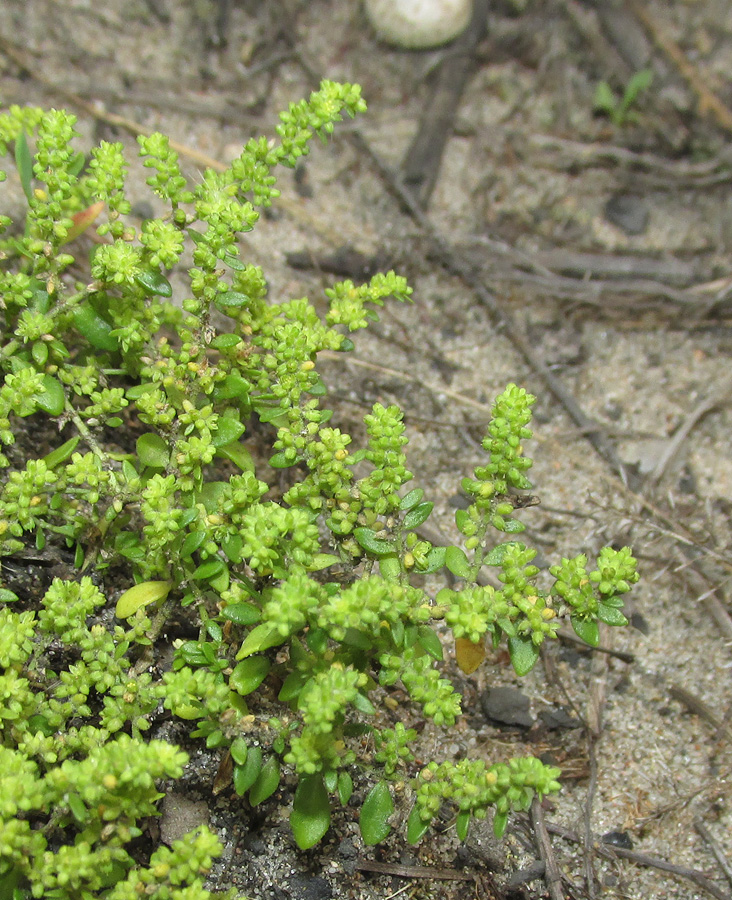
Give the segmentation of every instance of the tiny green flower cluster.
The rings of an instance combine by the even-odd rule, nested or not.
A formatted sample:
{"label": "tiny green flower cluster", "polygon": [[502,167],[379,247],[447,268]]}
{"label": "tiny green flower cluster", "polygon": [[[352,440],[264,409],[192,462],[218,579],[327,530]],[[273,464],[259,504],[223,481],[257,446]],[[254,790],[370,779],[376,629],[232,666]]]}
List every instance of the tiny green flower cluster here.
{"label": "tiny green flower cluster", "polygon": [[535,758],[514,758],[505,763],[499,763],[488,767],[483,760],[461,760],[457,762],[431,763],[420,773],[416,787],[416,803],[410,819],[410,829],[419,832],[438,814],[443,803],[447,802],[456,805],[458,812],[457,830],[460,837],[464,839],[470,816],[483,819],[489,807],[494,807],[494,833],[500,838],[505,830],[510,810],[528,810],[534,795],[540,798],[561,788],[557,780],[561,770],[543,764]]}
{"label": "tiny green flower cluster", "polygon": [[394,729],[388,728],[374,734],[377,750],[374,755],[375,760],[381,763],[384,768],[384,774],[388,777],[394,776],[398,769],[414,759],[414,755],[408,746],[418,737],[415,729],[406,729],[402,722],[396,722]]}
{"label": "tiny green flower cluster", "polygon": [[586,569],[587,557],[581,554],[573,559],[562,559],[561,564],[550,567],[549,571],[556,580],[551,592],[570,607],[570,620],[577,634],[590,644],[597,645],[599,640],[598,621],[609,625],[620,626],[627,624],[627,620],[621,611],[624,604],[622,594],[627,593],[640,578],[636,570],[636,560],[632,557],[630,548],[625,547],[618,551],[606,546],[601,550],[598,560],[598,568],[589,573]]}
{"label": "tiny green flower cluster", "polygon": [[[144,885],[148,894],[176,896],[175,890],[195,892],[191,896],[212,896],[203,890],[201,879],[221,850],[218,840],[206,828],[187,836],[171,848],[153,852],[149,867],[140,867],[129,845],[143,833],[137,822],[157,813],[158,778],[180,778],[188,755],[164,740],[142,741],[140,733],[150,727],[147,718],[164,692],[152,686],[150,673],[135,675],[123,653],[135,635],[117,628],[114,635],[98,624],[89,626],[88,619],[107,600],[86,576],[77,583],[55,580],[44,596],[42,611],[13,613],[8,606],[0,609],[0,709],[3,728],[0,749],[0,886],[18,886],[24,896],[77,900],[79,896],[138,897],[138,886]],[[53,640],[61,640],[76,661],[54,672],[44,658]],[[130,725],[132,736],[121,732]]]}

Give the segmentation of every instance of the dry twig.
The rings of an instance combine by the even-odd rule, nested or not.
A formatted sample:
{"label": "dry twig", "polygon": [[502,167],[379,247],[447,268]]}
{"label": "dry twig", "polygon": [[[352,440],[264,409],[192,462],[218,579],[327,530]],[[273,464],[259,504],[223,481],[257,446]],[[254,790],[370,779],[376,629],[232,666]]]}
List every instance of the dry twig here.
{"label": "dry twig", "polygon": [[[625,858],[641,866],[652,868],[668,872],[690,881],[719,900],[732,900],[732,895],[723,891],[701,871],[684,866],[677,865],[660,858],[646,855],[635,851],[607,845],[597,840],[596,845],[596,853],[608,859]],[[547,822],[547,830],[573,843],[582,844],[584,839],[576,832]]]}
{"label": "dry twig", "polygon": [[544,819],[543,810],[539,799],[534,797],[530,810],[530,816],[537,848],[544,866],[543,876],[549,893],[550,900],[565,900],[561,885],[562,881],[561,872],[557,864]]}
{"label": "dry twig", "polygon": [[657,21],[647,7],[636,0],[628,0],[635,15],[645,28],[656,45],[672,61],[698,98],[699,113],[703,116],[709,113],[721,128],[732,133],[732,112],[710,88],[697,67],[692,64],[677,44]]}

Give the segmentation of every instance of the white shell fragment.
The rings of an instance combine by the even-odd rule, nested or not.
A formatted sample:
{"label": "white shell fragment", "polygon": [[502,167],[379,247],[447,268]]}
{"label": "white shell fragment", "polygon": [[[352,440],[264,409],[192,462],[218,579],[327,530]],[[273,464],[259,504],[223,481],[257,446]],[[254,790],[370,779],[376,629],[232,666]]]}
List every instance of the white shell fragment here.
{"label": "white shell fragment", "polygon": [[365,0],[365,9],[368,17],[378,36],[387,43],[409,49],[425,49],[440,46],[458,36],[465,28],[470,20],[472,11],[472,0]]}

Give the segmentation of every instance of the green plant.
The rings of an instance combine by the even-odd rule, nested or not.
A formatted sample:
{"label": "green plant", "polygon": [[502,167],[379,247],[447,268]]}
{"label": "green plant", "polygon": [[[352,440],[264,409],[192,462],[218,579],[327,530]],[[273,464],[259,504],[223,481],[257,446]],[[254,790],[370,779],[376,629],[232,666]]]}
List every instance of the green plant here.
{"label": "green plant", "polygon": [[606,81],[599,82],[595,91],[593,105],[595,111],[607,116],[613,124],[619,127],[637,120],[637,115],[632,108],[643,92],[649,88],[653,80],[653,71],[649,69],[643,69],[634,74],[630,79],[622,95],[618,96]]}
{"label": "green plant", "polygon": [[[178,749],[144,739],[157,707],[192,723],[190,736],[230,756],[233,790],[254,805],[267,801],[285,776],[298,779],[290,824],[300,847],[313,847],[329,828],[332,797],[347,804],[357,772],[377,777],[360,814],[363,839],[372,844],[386,837],[394,807],[389,781],[404,779],[416,734],[398,723],[380,734],[372,762],[361,741],[390,686],[399,683],[434,724],[452,726],[460,712],[460,697],[437,666],[444,649],[436,627],[443,619],[462,646],[507,640],[512,663],[519,674],[528,672],[565,613],[583,639],[598,643],[597,621],[622,625],[622,596],[638,578],[630,551],[606,549],[589,575],[585,556],[560,562],[543,588],[532,550],[514,539],[496,543],[494,534],[518,535],[524,527],[515,516],[531,462],[524,454],[534,397],[512,384],[498,397],[483,445],[488,458],[463,485],[473,503],[455,517],[466,547],[434,547],[417,532],[433,510],[421,487],[410,490],[401,410],[376,404],[366,417],[367,445],[352,452],[350,436],[333,425],[316,363],[320,350],[347,351],[354,346],[347,334],[367,326],[388,297],[407,302],[412,290],[393,271],[358,286],[347,280],[326,291],[329,308],[323,322],[307,299],[270,303],[262,270],[240,259],[236,235],[254,228],[260,209],[277,197],[273,169],[294,165],[315,134],[326,138],[337,120],[365,109],[358,87],[324,82],[319,91],[282,114],[275,141],[253,138],[225,172],[206,171],[196,186],[189,186],[164,135],[138,139],[148,182],[167,212],[136,227],[130,223],[122,145],[102,143],[86,159],[73,149],[74,117],[65,112],[15,108],[0,116],[0,152],[13,146],[28,207],[23,226],[3,241],[0,441],[8,453],[0,458],[0,555],[22,554],[27,542],[73,547],[77,567],[102,575],[113,564],[125,563],[134,582],[117,600],[115,627],[91,618],[110,601],[87,579],[55,582],[42,600],[0,595],[0,713],[10,792],[0,808],[0,896],[91,897],[165,896],[192,897],[218,845],[205,831],[151,857],[147,868],[134,868],[127,844],[140,833],[136,821],[155,809],[154,777],[178,777],[186,758]],[[494,806],[496,834],[505,830],[508,812],[558,788],[558,769],[520,759],[488,766],[474,761],[429,763],[414,781],[415,802],[407,835],[417,841],[446,800],[457,805],[459,835]],[[174,607],[199,628],[197,640],[177,641],[172,667],[157,678],[148,670]],[[48,426],[49,451],[39,458],[24,458],[16,439],[29,416]],[[269,427],[270,464],[258,464],[242,440],[258,421]],[[417,577],[449,568],[461,582],[431,599]],[[191,252],[187,291],[175,300],[167,275],[186,250]],[[484,566],[497,567],[501,591],[477,584]],[[99,220],[91,252],[70,243]],[[47,659],[51,639],[66,647],[62,663]]]}

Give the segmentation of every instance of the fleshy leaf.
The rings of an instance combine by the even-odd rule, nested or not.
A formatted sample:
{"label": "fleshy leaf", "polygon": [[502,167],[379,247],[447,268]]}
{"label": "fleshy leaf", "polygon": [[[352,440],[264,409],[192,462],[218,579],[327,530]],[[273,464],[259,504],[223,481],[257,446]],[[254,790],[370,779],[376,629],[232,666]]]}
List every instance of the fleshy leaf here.
{"label": "fleshy leaf", "polygon": [[143,465],[153,468],[164,468],[168,464],[170,453],[170,448],[160,435],[153,433],[147,433],[142,435],[137,439],[136,448],[138,457]]}
{"label": "fleshy leaf", "polygon": [[327,791],[321,775],[314,775],[301,778],[295,793],[292,811],[290,817],[290,825],[298,847],[302,850],[306,850],[316,845],[328,830],[330,823],[330,805]]}
{"label": "fleshy leaf", "polygon": [[253,692],[262,682],[266,677],[270,669],[270,661],[265,657],[260,656],[248,658],[238,663],[229,678],[230,687],[244,697]]}
{"label": "fleshy leaf", "polygon": [[576,616],[571,616],[570,620],[575,633],[583,640],[591,646],[597,646],[599,643],[599,628],[596,621],[592,619],[587,619]]}
{"label": "fleshy leaf", "polygon": [[396,548],[393,542],[383,540],[376,537],[374,530],[364,527],[355,528],[353,533],[356,540],[363,549],[376,556],[386,555],[394,553]]}
{"label": "fleshy leaf", "polygon": [[445,559],[445,564],[450,571],[459,578],[469,578],[471,573],[471,568],[465,552],[460,548],[456,546],[450,546],[446,548]]}
{"label": "fleshy leaf", "polygon": [[234,787],[238,796],[243,796],[255,782],[262,768],[262,748],[256,745],[249,747],[244,764],[238,765],[237,763],[234,767],[233,780]]}
{"label": "fleshy leaf", "polygon": [[516,672],[520,677],[529,673],[539,658],[539,647],[532,642],[531,638],[517,636],[508,638],[508,645],[510,660]]}
{"label": "fleshy leaf", "polygon": [[364,841],[369,846],[377,844],[386,838],[391,830],[388,820],[395,810],[389,787],[385,781],[381,781],[374,786],[366,797],[361,810],[359,821],[361,834]]}
{"label": "fleshy leaf", "polygon": [[407,512],[403,521],[403,524],[406,529],[416,529],[425,522],[431,513],[434,506],[433,502],[425,502],[419,504]]}
{"label": "fleshy leaf", "polygon": [[415,805],[412,809],[408,818],[407,829],[407,839],[410,844],[416,844],[424,835],[428,831],[430,823],[423,820],[419,813],[419,808]]}
{"label": "fleshy leaf", "polygon": [[136,275],[135,280],[138,285],[142,287],[149,293],[153,295],[168,298],[172,297],[172,287],[169,281],[159,272],[155,270],[149,270]]}
{"label": "fleshy leaf", "polygon": [[252,806],[256,806],[268,799],[275,791],[279,785],[280,779],[280,768],[279,761],[276,756],[270,756],[262,767],[256,779],[249,792],[249,801]]}
{"label": "fleshy leaf", "polygon": [[137,610],[152,603],[165,599],[173,586],[173,582],[165,581],[148,581],[135,585],[123,593],[118,600],[115,611],[116,617],[122,619],[130,618]]}

